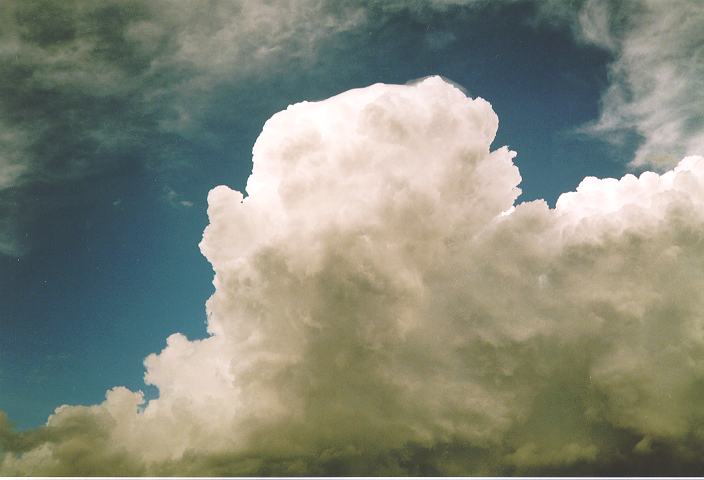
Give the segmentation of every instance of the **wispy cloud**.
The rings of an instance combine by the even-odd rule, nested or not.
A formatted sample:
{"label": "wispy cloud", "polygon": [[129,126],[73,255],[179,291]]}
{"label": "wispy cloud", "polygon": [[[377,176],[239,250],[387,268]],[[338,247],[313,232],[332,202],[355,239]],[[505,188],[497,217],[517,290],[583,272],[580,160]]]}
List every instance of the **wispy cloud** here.
{"label": "wispy cloud", "polygon": [[579,40],[607,49],[614,57],[609,69],[609,85],[601,100],[601,114],[597,121],[585,127],[586,131],[616,143],[622,142],[626,134],[636,135],[637,149],[630,165],[635,168],[648,167],[666,169],[674,165],[683,155],[704,153],[704,28],[704,10],[700,1],[694,0],[620,2],[591,0],[584,2],[547,2],[540,5],[541,19],[570,25]]}
{"label": "wispy cloud", "polygon": [[[8,1],[0,7],[0,197],[0,204],[10,205],[5,199],[12,196],[24,216],[32,215],[29,205],[22,205],[23,191],[38,183],[60,184],[106,173],[136,160],[154,169],[172,168],[185,160],[151,147],[154,138],[205,136],[199,113],[219,82],[233,82],[253,74],[265,75],[272,65],[311,61],[321,40],[356,25],[364,15],[359,7],[334,8],[324,1],[266,2],[253,1],[107,2],[74,1],[70,2]],[[5,227],[0,236],[13,237]]]}
{"label": "wispy cloud", "polygon": [[189,208],[193,206],[193,202],[188,200],[183,199],[177,192],[170,187],[166,186],[164,189],[164,198],[169,204],[173,206],[184,207]]}

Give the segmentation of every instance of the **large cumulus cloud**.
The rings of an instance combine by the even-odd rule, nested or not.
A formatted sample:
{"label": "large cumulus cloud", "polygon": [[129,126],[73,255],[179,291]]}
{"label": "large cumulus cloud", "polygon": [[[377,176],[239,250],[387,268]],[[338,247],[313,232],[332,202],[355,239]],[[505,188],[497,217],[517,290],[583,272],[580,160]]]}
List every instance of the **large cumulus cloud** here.
{"label": "large cumulus cloud", "polygon": [[163,351],[147,357],[145,380],[159,388],[160,397],[145,403],[141,394],[117,387],[98,406],[61,406],[40,430],[17,433],[1,421],[2,474],[469,474],[638,471],[638,465],[676,472],[701,466],[704,410],[698,401],[704,388],[704,320],[701,290],[704,285],[704,157],[686,157],[671,172],[611,179],[586,178],[574,192],[563,194],[553,210],[542,200],[516,205],[520,176],[509,148],[490,149],[499,121],[486,100],[469,98],[452,85],[435,76],[407,86],[377,84],[318,102],[296,104],[270,118],[255,146],[247,196],[220,185],[208,197],[210,222],[199,247],[213,265],[215,292],[207,304],[209,338],[191,341],[179,334],[170,336]]}

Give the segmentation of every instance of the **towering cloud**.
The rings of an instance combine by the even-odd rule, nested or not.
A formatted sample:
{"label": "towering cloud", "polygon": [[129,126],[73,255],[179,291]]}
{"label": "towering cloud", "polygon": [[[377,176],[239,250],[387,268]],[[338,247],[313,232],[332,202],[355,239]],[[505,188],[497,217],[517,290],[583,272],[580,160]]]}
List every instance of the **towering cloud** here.
{"label": "towering cloud", "polygon": [[118,386],[97,406],[61,406],[42,429],[17,434],[1,421],[2,474],[450,474],[638,472],[637,465],[680,468],[701,465],[704,410],[699,401],[704,385],[704,264],[704,157],[687,157],[666,174],[646,173],[617,180],[586,178],[575,192],[563,194],[553,210],[540,200],[516,205],[520,176],[508,147],[490,150],[499,122],[487,101],[471,98],[436,76],[408,86],[378,84],[314,103],[302,102],[270,118],[256,144],[246,196],[221,185],[208,195],[210,223],[199,246],[214,268],[215,292],[207,304],[209,338],[191,341],[178,333],[169,337],[164,351],[147,357],[145,380],[159,388],[159,398],[144,403],[142,395]]}

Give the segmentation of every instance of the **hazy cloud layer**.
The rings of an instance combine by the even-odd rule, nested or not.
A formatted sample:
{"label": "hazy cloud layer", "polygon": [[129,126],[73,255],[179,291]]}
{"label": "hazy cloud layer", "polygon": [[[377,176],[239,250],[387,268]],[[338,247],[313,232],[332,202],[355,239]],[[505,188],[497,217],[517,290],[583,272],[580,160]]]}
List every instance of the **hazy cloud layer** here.
{"label": "hazy cloud layer", "polygon": [[687,157],[665,174],[648,173],[616,179],[586,178],[576,191],[561,196],[554,210],[541,201],[515,205],[520,176],[507,147],[489,151],[499,122],[487,101],[469,99],[458,89],[435,76],[410,86],[381,85],[353,90],[324,101],[294,105],[270,118],[255,146],[248,196],[220,185],[208,197],[210,222],[200,247],[215,269],[215,293],[207,303],[209,338],[191,341],[178,333],[169,337],[164,351],[147,357],[145,380],[159,388],[160,397],[145,403],[142,395],[118,386],[97,406],[61,406],[43,428],[23,433],[13,432],[4,418],[0,422],[3,474],[199,474],[445,474],[646,473],[677,473],[701,470],[704,416],[704,323],[701,291],[704,285],[704,157]]}
{"label": "hazy cloud layer", "polygon": [[[128,1],[10,1],[0,4],[0,217],[5,219],[0,226],[0,253],[19,253],[22,246],[12,232],[16,223],[10,219],[21,210],[24,216],[31,216],[31,208],[39,208],[26,198],[36,196],[37,185],[56,185],[128,168],[132,164],[145,164],[159,170],[177,168],[194,160],[175,154],[196,137],[206,143],[209,133],[203,128],[201,115],[215,86],[285,66],[294,61],[302,63],[311,61],[319,44],[333,34],[353,27],[365,16],[359,7],[331,9],[331,5],[318,0],[265,2],[255,1],[152,1]],[[51,202],[44,200],[40,208]]]}
{"label": "hazy cloud layer", "polygon": [[635,141],[637,147],[631,166],[636,167],[654,167],[660,170],[671,168],[683,156],[702,152],[704,148],[704,37],[704,10],[699,0],[675,0],[669,1],[647,0],[632,2],[590,0],[585,2],[546,2],[539,5],[541,19],[570,24],[579,40],[608,49],[614,55],[609,71],[610,84],[602,97],[600,118],[586,129],[616,143]]}

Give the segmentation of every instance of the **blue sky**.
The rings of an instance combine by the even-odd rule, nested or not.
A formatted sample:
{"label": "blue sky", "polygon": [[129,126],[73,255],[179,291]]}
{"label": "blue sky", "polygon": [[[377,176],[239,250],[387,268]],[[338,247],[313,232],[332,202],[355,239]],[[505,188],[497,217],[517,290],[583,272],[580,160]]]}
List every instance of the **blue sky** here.
{"label": "blue sky", "polygon": [[[233,3],[192,4],[178,1],[160,6],[171,10],[160,21],[157,8],[138,2],[70,3],[50,2],[4,2],[7,43],[18,50],[13,58],[5,49],[0,74],[0,124],[10,133],[2,151],[9,166],[20,165],[21,174],[0,183],[3,253],[0,257],[0,404],[18,430],[39,427],[59,404],[99,404],[108,389],[119,384],[155,397],[156,389],[143,383],[145,356],[163,349],[168,335],[179,331],[191,339],[206,337],[205,302],[213,292],[213,270],[197,248],[207,223],[207,193],[220,184],[243,191],[252,166],[251,149],[268,117],[294,103],[324,99],[344,91],[377,83],[400,84],[437,74],[462,86],[469,96],[487,99],[500,119],[494,149],[506,144],[518,153],[515,161],[522,175],[520,202],[543,198],[553,207],[560,193],[574,190],[585,176],[621,177],[624,173],[667,169],[673,163],[649,161],[643,146],[670,147],[656,142],[645,114],[617,117],[604,103],[617,88],[631,87],[632,101],[618,100],[632,111],[643,89],[616,67],[626,65],[627,21],[646,5],[590,2],[325,2],[311,13],[292,14],[285,2],[271,4],[289,19],[280,28],[246,24],[226,38],[218,27],[243,14]],[[688,132],[678,134],[695,146],[701,120],[694,108],[684,112]],[[600,37],[595,23],[603,8],[610,29]],[[70,45],[91,50],[84,55]],[[688,152],[666,151],[675,157]]]}

